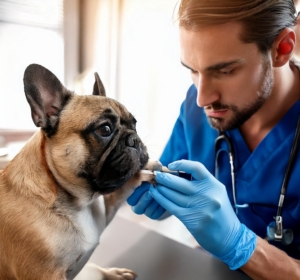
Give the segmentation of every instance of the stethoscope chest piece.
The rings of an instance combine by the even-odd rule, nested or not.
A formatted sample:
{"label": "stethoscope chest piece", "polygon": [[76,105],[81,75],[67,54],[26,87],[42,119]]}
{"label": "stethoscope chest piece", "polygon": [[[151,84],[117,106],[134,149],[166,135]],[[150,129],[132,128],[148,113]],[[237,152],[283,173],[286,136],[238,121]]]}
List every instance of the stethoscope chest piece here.
{"label": "stethoscope chest piece", "polygon": [[282,229],[282,227],[281,226],[281,231],[277,232],[279,227],[275,225],[275,222],[271,222],[269,226],[267,228],[267,234],[266,239],[269,241],[278,241],[285,245],[290,245],[292,242],[294,238],[294,235],[293,230],[289,229]]}

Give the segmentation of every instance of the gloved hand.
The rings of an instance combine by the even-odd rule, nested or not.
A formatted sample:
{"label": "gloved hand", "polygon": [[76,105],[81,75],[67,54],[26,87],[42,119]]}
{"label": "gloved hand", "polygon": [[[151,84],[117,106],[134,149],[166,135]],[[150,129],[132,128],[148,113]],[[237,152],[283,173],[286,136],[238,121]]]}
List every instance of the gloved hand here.
{"label": "gloved hand", "polygon": [[132,208],[133,212],[140,215],[143,214],[154,220],[158,219],[165,213],[165,209],[153,199],[153,198],[149,193],[149,189],[151,185],[150,183],[143,182],[142,185],[135,189],[135,190],[127,200],[127,203],[132,206]]}
{"label": "gloved hand", "polygon": [[202,247],[227,264],[232,269],[236,269],[242,266],[248,261],[255,249],[256,245],[256,235],[239,221],[231,205],[224,185],[219,182],[201,163],[184,160],[169,163],[168,168],[172,170],[180,170],[193,175],[194,181],[189,181],[173,175],[159,172],[156,172],[156,180],[158,184],[155,188],[151,186],[148,191],[154,199],[166,210],[177,217],[186,227]]}

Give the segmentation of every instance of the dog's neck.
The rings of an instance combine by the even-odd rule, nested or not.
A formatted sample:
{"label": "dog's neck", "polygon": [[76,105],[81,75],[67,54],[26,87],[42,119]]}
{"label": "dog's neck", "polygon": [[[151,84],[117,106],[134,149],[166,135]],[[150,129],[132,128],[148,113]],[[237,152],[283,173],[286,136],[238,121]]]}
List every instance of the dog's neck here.
{"label": "dog's neck", "polygon": [[[52,205],[56,199],[57,191],[56,183],[46,163],[44,146],[45,142],[45,137],[42,131],[38,130],[32,137],[6,168],[3,175],[8,183],[7,186],[13,186],[11,190],[15,192],[19,195],[25,196],[27,199],[31,199],[38,203],[45,204],[45,206]],[[39,177],[35,175],[39,173]]]}

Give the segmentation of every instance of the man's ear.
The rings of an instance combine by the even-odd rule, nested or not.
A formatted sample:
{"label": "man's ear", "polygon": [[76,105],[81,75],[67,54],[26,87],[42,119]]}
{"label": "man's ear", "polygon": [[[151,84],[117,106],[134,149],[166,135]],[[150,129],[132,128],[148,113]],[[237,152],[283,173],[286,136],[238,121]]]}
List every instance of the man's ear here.
{"label": "man's ear", "polygon": [[272,47],[272,57],[273,65],[274,67],[278,67],[282,66],[288,62],[292,56],[295,46],[296,37],[295,34],[294,30],[290,28],[284,28],[279,34],[275,40]]}

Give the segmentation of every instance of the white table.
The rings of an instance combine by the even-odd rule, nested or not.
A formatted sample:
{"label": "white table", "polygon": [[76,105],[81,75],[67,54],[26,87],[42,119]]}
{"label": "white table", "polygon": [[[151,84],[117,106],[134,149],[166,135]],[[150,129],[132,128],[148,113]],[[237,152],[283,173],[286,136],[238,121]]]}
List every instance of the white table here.
{"label": "white table", "polygon": [[190,247],[168,238],[141,226],[141,225],[117,215],[109,226],[105,230],[100,239],[100,244],[90,259],[90,261],[104,267],[125,267],[134,270],[138,275],[138,280],[199,280],[203,279],[208,280],[222,280],[226,279],[235,280],[245,280],[250,278],[240,271],[231,271],[226,265],[203,250]]}

